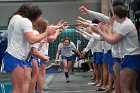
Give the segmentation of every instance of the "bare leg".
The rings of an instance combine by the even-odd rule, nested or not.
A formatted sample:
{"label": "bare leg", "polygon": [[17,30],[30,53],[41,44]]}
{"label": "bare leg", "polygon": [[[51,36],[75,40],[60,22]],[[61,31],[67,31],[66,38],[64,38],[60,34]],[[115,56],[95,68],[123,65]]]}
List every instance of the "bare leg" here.
{"label": "bare leg", "polygon": [[39,71],[38,64],[35,59],[34,61],[33,59],[32,64],[32,77],[29,87],[29,93],[34,93],[37,80],[39,75]]}
{"label": "bare leg", "polygon": [[108,77],[108,64],[104,63],[103,63],[102,67],[103,65],[103,86],[100,88],[105,89],[106,85],[107,85]]}
{"label": "bare leg", "polygon": [[132,93],[138,93],[138,91],[136,89],[136,85],[138,76],[137,73],[133,73],[136,75],[132,75],[135,77],[133,77],[132,88]]}
{"label": "bare leg", "polygon": [[115,87],[115,93],[121,93],[120,86],[120,64],[117,62],[115,62],[113,66],[114,73],[114,77]]}
{"label": "bare leg", "polygon": [[[93,71],[93,79],[95,82],[96,78],[95,69]],[[95,65],[93,62],[93,68],[95,68]]]}
{"label": "bare leg", "polygon": [[91,69],[93,72],[93,67],[92,62],[93,61],[89,60],[87,62],[91,72]]}
{"label": "bare leg", "polygon": [[99,83],[95,86],[99,87],[102,86],[103,79],[103,75],[102,70],[103,72],[102,65],[103,64],[98,64],[99,74]]}
{"label": "bare leg", "polygon": [[63,63],[65,75],[66,80],[66,84],[67,83],[71,82],[69,80],[69,73],[68,73],[71,66],[71,62],[67,62],[67,59],[63,59],[62,63]]}
{"label": "bare leg", "polygon": [[39,72],[38,85],[39,93],[44,93],[43,88],[44,82],[44,78],[45,74],[46,64],[41,64]]}
{"label": "bare leg", "polygon": [[121,93],[137,93],[136,89],[135,85],[136,87],[137,73],[135,71],[129,68],[125,68],[121,70],[120,77],[120,83],[121,89]]}
{"label": "bare leg", "polygon": [[111,91],[112,91],[113,81],[113,73],[109,73],[109,77],[108,84],[108,88],[104,91],[103,92],[103,93],[107,93]]}
{"label": "bare leg", "polygon": [[26,64],[24,67],[25,79],[24,84],[22,89],[22,93],[28,93],[29,89],[29,85],[31,80],[31,68],[28,68]]}
{"label": "bare leg", "polygon": [[63,63],[64,68],[64,72],[68,72],[68,63],[66,59],[63,59],[62,63]]}
{"label": "bare leg", "polygon": [[100,81],[100,76],[99,69],[97,64],[93,65],[96,67],[94,68],[96,77],[95,84],[98,84]]}
{"label": "bare leg", "polygon": [[72,63],[71,61],[68,61],[68,73],[70,71]]}
{"label": "bare leg", "polygon": [[12,71],[14,72],[10,73],[11,78],[12,82],[12,92],[10,93],[22,93],[22,89],[24,82],[25,77],[24,76],[24,69],[19,66],[18,66]]}

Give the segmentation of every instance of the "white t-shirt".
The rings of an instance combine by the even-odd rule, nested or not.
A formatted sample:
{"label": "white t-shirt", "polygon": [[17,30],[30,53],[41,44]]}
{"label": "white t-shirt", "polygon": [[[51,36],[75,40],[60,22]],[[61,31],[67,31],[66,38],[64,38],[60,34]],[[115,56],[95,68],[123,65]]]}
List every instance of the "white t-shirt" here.
{"label": "white t-shirt", "polygon": [[[112,55],[113,57],[122,58],[120,44],[120,42],[115,43],[117,44],[112,45]],[[115,21],[114,22],[113,27],[114,31],[118,32],[119,34],[119,29],[121,25],[121,24]]]}
{"label": "white t-shirt", "polygon": [[89,11],[89,15],[95,19],[96,19],[103,22],[108,23],[109,23],[109,17],[101,13],[100,13],[93,11]]}
{"label": "white t-shirt", "polygon": [[125,38],[121,41],[120,42],[119,48],[120,47],[121,48],[121,52],[122,56],[129,55],[136,55],[140,54],[140,47],[138,41],[138,36],[137,31],[135,26],[130,19],[126,18],[126,19],[122,24],[121,22],[121,27],[120,25],[118,33],[122,34]]}
{"label": "white t-shirt", "polygon": [[[44,55],[48,55],[49,43],[47,43],[47,39],[46,41],[42,46],[40,49],[40,43],[38,42],[32,45],[32,47],[37,48],[39,49],[40,53]],[[38,31],[34,30],[33,34],[36,35],[40,34],[39,33]]]}
{"label": "white t-shirt", "polygon": [[[106,23],[109,23],[109,17],[101,13],[96,12],[92,11],[90,11],[89,14],[90,16],[94,17],[94,18]],[[112,46],[112,51],[111,49],[112,53],[113,58],[114,57],[121,58],[122,57],[121,50],[119,46],[120,45],[119,42],[113,45]],[[118,30],[120,25],[121,24],[115,21],[113,25],[113,27],[114,31],[118,32],[120,30]]]}
{"label": "white t-shirt", "polygon": [[76,49],[76,47],[74,43],[72,42],[71,41],[70,45],[66,46],[62,43],[61,42],[58,46],[58,50],[62,51],[61,52],[61,55],[68,57],[72,56],[74,53],[71,51],[74,49]]}
{"label": "white t-shirt", "polygon": [[88,35],[83,34],[82,35],[86,40],[90,40],[91,37],[86,36]]}
{"label": "white t-shirt", "polygon": [[[31,44],[31,47],[38,48],[39,50],[40,43],[38,41],[36,44],[35,42],[32,46]],[[40,33],[36,30],[34,30],[33,33],[34,35],[38,35]]]}
{"label": "white t-shirt", "polygon": [[24,35],[24,33],[29,32],[33,32],[32,22],[28,19],[27,18],[23,18],[19,15],[14,15],[11,19],[8,26],[8,46],[6,51],[10,54],[16,58],[21,60],[25,60],[30,50],[30,45],[29,43],[26,39]]}
{"label": "white t-shirt", "polygon": [[48,55],[49,43],[47,41],[46,39],[46,41],[41,48],[40,51],[43,55]]}
{"label": "white t-shirt", "polygon": [[105,54],[108,50],[111,50],[112,46],[112,45],[105,41],[102,41],[102,47],[104,51]]}
{"label": "white t-shirt", "polygon": [[83,50],[87,52],[88,51],[91,49],[93,55],[94,52],[102,52],[102,41],[98,41],[95,37],[95,34],[92,34],[92,37],[88,43],[85,49]]}

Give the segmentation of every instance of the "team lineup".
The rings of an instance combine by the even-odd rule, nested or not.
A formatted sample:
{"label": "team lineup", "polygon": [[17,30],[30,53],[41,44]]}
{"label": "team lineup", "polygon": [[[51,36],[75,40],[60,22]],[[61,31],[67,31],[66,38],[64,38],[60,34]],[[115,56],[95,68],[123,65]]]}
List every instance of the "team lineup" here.
{"label": "team lineup", "polygon": [[[75,31],[85,39],[88,40],[88,44],[81,51],[76,48],[76,46],[70,38],[64,36],[57,46],[57,51],[55,55],[54,64],[58,64],[58,61],[61,56],[61,60],[62,58],[63,71],[65,79],[64,82],[71,84],[71,81],[69,73],[70,72],[73,60],[75,60],[75,53],[77,54],[79,59],[84,59],[88,51],[91,51],[92,57],[90,65],[88,64],[93,73],[91,77],[92,82],[88,85],[97,86],[97,91],[102,91],[102,93],[138,93],[136,86],[138,75],[140,71],[139,66],[140,68],[140,48],[138,38],[137,30],[133,22],[127,17],[128,13],[128,7],[126,7],[124,2],[118,1],[113,1],[109,10],[109,16],[88,9],[84,6],[79,6],[79,10],[83,15],[87,15],[93,18],[93,20],[89,20],[79,16],[75,20],[78,26],[75,27]],[[50,60],[49,53],[49,43],[54,42],[61,33],[66,29],[70,27],[69,23],[63,20],[59,21],[56,25],[52,24],[49,24],[49,20],[41,16],[43,12],[42,11],[39,6],[28,3],[25,3],[20,6],[18,10],[14,12],[10,18],[9,17],[7,32],[0,35],[2,37],[8,39],[7,48],[3,60],[4,64],[4,68],[10,75],[12,85],[12,89],[11,93],[35,93],[36,87],[39,93],[45,93],[43,89],[45,78],[44,79],[47,64]]]}

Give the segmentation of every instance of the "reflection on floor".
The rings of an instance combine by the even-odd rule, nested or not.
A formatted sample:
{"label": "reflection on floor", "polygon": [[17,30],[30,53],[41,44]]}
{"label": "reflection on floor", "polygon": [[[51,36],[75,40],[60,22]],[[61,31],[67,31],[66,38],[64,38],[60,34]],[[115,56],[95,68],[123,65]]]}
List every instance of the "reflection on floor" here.
{"label": "reflection on floor", "polygon": [[[46,73],[45,80],[44,90],[45,92],[43,93],[100,93],[95,90],[98,88],[88,85],[88,83],[90,80],[90,73],[88,72],[71,72],[70,75],[70,81],[71,81],[70,83],[66,83],[64,76],[64,73]],[[9,75],[4,73],[0,74],[0,93],[10,93],[10,92],[12,88],[11,84],[10,83]]]}

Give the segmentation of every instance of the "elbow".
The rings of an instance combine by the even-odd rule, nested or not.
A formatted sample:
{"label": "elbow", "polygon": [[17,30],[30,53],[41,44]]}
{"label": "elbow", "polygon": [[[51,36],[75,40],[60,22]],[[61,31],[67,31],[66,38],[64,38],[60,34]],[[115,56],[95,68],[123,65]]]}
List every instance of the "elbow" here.
{"label": "elbow", "polygon": [[35,43],[34,41],[29,41],[29,42],[31,45]]}
{"label": "elbow", "polygon": [[47,42],[54,42],[53,38],[52,40],[47,40]]}
{"label": "elbow", "polygon": [[46,41],[51,42],[55,42],[53,41],[57,38],[50,38]]}
{"label": "elbow", "polygon": [[50,40],[47,42],[54,42],[54,40]]}
{"label": "elbow", "polygon": [[27,41],[31,44],[33,44],[38,42],[40,41],[34,40],[36,39],[32,39]]}
{"label": "elbow", "polygon": [[113,42],[112,42],[108,42],[112,45],[116,44]]}

